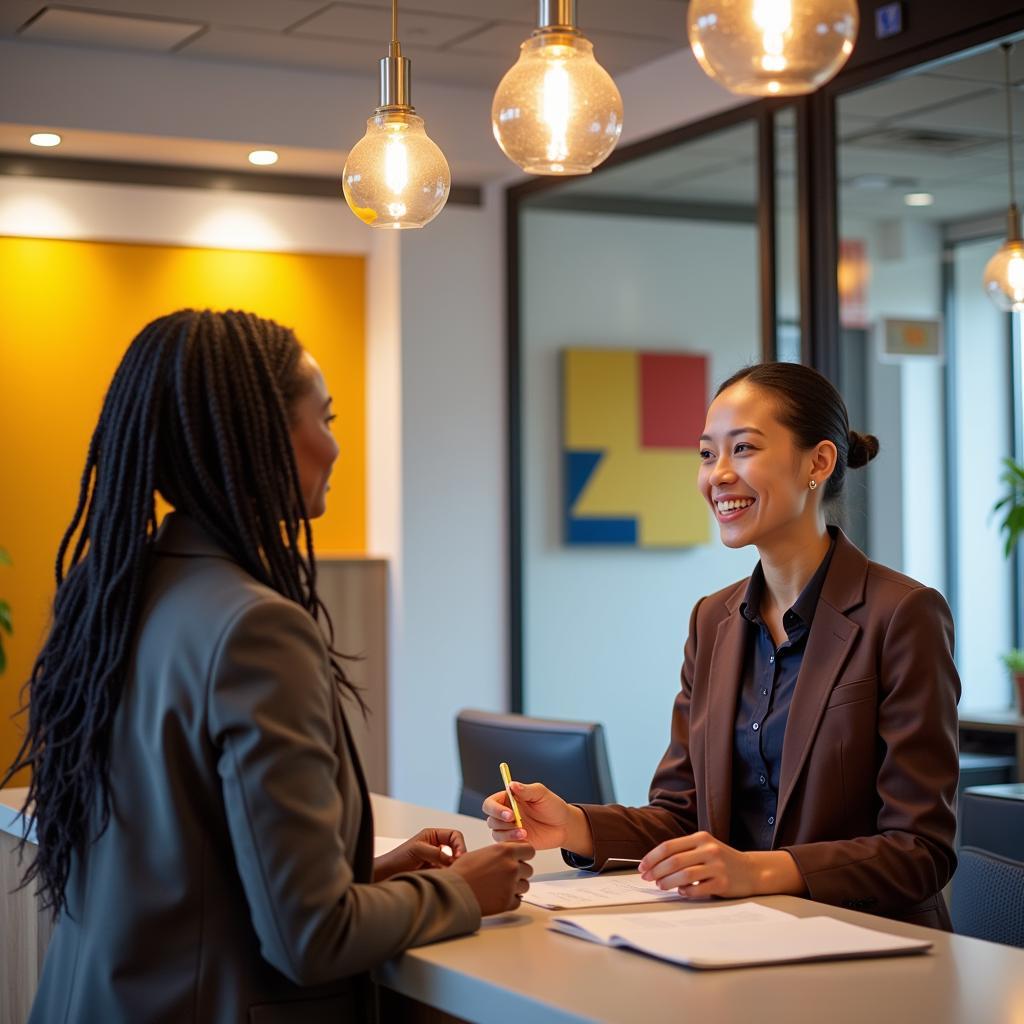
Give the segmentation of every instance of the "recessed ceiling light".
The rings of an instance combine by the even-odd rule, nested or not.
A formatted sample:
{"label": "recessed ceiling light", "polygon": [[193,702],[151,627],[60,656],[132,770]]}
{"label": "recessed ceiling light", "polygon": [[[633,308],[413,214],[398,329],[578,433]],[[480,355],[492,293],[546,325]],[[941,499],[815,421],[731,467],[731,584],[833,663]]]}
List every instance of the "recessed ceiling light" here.
{"label": "recessed ceiling light", "polygon": [[258,166],[269,166],[275,164],[279,158],[277,152],[272,150],[256,150],[249,153],[248,158],[249,162]]}
{"label": "recessed ceiling light", "polygon": [[36,146],[43,147],[54,147],[59,145],[62,140],[60,134],[40,132],[32,134],[29,139],[30,143]]}
{"label": "recessed ceiling light", "polygon": [[904,203],[909,206],[918,207],[929,206],[933,204],[935,200],[933,194],[925,192],[913,192],[904,195]]}

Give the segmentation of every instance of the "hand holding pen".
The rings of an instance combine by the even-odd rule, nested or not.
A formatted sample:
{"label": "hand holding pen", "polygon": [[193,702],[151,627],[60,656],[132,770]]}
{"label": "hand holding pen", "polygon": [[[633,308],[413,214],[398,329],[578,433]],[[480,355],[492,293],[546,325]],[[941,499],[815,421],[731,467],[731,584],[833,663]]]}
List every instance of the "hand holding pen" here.
{"label": "hand holding pen", "polygon": [[[502,771],[502,781],[506,783],[506,788],[493,793],[484,800],[482,807],[495,842],[528,841],[537,849],[566,848],[585,857],[592,855],[593,845],[589,825],[585,816],[579,808],[569,804],[541,783],[522,783],[506,779]],[[515,819],[518,810],[519,822]]]}

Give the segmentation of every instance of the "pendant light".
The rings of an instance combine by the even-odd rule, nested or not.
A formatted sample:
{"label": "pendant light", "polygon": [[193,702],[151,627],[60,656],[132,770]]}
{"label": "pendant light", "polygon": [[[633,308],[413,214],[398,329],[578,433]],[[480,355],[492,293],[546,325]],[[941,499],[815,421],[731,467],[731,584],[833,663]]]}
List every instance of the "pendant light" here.
{"label": "pendant light", "polygon": [[1005,42],[1002,46],[1004,53],[1009,185],[1010,203],[1007,216],[1007,240],[987,263],[984,273],[984,289],[993,302],[1001,311],[1024,312],[1024,242],[1021,235],[1020,215],[1016,202],[1015,190],[1012,118],[1010,56],[1012,45]]}
{"label": "pendant light", "polygon": [[612,77],[594,58],[592,45],[576,27],[575,0],[540,0],[538,27],[521,46],[519,59],[500,81],[492,105],[492,125],[495,138],[505,154],[526,172],[545,175],[588,174],[608,156],[620,137],[622,126],[622,99]]}
{"label": "pendant light", "polygon": [[343,191],[349,206],[358,218],[373,227],[396,229],[420,228],[436,217],[447,201],[451,183],[449,167],[441,149],[426,135],[423,119],[416,114],[411,102],[411,61],[401,54],[397,28],[397,0],[392,0],[392,36],[388,56],[380,60],[380,104],[368,120],[366,134],[350,151],[343,172]]}
{"label": "pendant light", "polygon": [[859,21],[857,0],[691,0],[688,10],[688,32],[692,51],[706,74],[736,94],[762,96],[788,96],[809,93],[834,77],[852,53]]}

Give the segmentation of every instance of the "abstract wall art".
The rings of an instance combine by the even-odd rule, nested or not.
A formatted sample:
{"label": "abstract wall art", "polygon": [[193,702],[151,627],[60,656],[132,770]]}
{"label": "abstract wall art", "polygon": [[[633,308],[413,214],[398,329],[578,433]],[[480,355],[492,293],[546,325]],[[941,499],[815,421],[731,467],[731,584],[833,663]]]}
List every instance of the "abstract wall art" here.
{"label": "abstract wall art", "polygon": [[708,361],[706,355],[677,352],[576,348],[562,351],[563,391],[563,493],[564,539],[568,545],[609,545],[654,548],[680,548],[707,543],[710,535],[709,510],[697,490],[698,440],[703,428],[708,388]]}

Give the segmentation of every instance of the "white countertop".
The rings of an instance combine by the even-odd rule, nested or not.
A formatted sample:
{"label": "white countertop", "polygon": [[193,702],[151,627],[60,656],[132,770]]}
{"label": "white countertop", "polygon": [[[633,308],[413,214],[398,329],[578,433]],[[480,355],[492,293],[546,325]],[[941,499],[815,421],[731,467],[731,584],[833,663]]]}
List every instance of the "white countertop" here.
{"label": "white countertop", "polygon": [[[592,1020],[620,1024],[826,1024],[1024,1024],[1024,951],[789,897],[762,897],[755,901],[799,916],[827,915],[891,933],[926,938],[934,943],[931,953],[916,956],[812,963],[711,971],[690,970],[630,952],[608,948],[549,931],[545,925],[553,913],[525,904],[516,912],[485,920],[476,934],[414,949],[379,968],[375,975],[382,985],[450,1014],[480,1024],[566,1024]],[[382,836],[407,836],[429,825],[461,828],[471,850],[490,841],[483,821],[374,795],[375,832]],[[23,825],[19,812],[26,790],[0,790],[0,829],[21,837]],[[568,873],[557,851],[544,851],[534,860],[536,878]],[[628,912],[657,913],[679,908],[679,903],[620,908]],[[607,908],[575,914],[610,912]]]}

